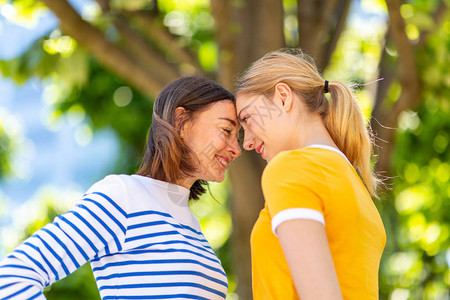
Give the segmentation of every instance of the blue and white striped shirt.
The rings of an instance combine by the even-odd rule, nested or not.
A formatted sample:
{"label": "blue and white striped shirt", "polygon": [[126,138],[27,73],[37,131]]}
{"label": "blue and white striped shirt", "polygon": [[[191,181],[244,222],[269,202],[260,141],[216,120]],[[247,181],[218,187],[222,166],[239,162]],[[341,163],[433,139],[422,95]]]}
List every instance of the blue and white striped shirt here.
{"label": "blue and white striped shirt", "polygon": [[138,175],[111,175],[93,185],[72,210],[55,218],[54,222],[47,225],[35,233],[19,246],[0,263],[0,299],[44,299],[43,288],[68,275],[86,262],[90,261],[99,290],[102,299],[225,299],[227,291],[227,278],[221,264],[203,235],[198,221],[192,214],[188,205],[189,190],[180,186]]}

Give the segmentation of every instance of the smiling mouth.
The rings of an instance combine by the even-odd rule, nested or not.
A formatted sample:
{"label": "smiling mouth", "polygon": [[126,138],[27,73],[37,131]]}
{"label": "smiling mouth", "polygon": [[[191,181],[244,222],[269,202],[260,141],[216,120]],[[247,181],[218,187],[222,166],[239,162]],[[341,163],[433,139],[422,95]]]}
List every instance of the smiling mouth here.
{"label": "smiling mouth", "polygon": [[220,156],[218,156],[216,155],[215,157],[219,164],[225,169],[227,168],[230,162],[226,159]]}
{"label": "smiling mouth", "polygon": [[264,144],[265,146],[264,141],[260,146],[255,149],[258,154],[259,152],[264,159]]}

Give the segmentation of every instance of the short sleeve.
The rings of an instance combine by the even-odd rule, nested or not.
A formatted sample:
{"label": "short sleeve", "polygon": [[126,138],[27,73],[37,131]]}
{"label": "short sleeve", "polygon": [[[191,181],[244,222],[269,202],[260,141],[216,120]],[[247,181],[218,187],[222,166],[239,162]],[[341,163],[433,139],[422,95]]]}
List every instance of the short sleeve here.
{"label": "short sleeve", "polygon": [[263,173],[262,180],[262,188],[269,214],[272,220],[272,229],[275,235],[276,230],[279,225],[286,221],[294,219],[309,219],[325,224],[324,213],[324,203],[323,201],[328,190],[323,173],[319,166],[311,158],[304,155],[300,152],[288,151],[280,153],[270,161]]}

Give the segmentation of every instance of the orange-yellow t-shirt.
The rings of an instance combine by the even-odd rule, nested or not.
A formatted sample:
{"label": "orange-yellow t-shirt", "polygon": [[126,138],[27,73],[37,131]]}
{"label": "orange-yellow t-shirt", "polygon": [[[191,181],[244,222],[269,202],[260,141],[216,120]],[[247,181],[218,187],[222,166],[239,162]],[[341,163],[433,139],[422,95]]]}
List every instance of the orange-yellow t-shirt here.
{"label": "orange-yellow t-shirt", "polygon": [[295,219],[312,219],[324,224],[331,253],[343,297],[348,300],[378,299],[378,273],[380,260],[386,241],[385,230],[379,214],[367,190],[354,169],[343,154],[337,149],[321,145],[316,145],[296,150],[281,152],[270,161],[263,173],[262,186],[265,199],[265,205],[253,229],[251,237],[253,290],[254,299],[299,299],[298,295],[280,244],[275,232],[277,226],[285,221]]}

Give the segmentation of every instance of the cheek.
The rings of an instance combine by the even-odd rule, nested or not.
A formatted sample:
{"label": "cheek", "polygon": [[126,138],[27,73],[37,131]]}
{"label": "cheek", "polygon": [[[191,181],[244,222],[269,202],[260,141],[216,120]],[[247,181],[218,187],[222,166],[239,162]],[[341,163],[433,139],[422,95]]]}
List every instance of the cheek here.
{"label": "cheek", "polygon": [[258,138],[262,138],[266,137],[267,133],[268,125],[267,123],[262,124],[252,120],[253,121],[249,122],[247,128],[248,132],[254,135]]}
{"label": "cheek", "polygon": [[223,134],[220,132],[215,131],[212,135],[211,134],[205,142],[209,149],[212,156],[214,156],[227,147],[227,137]]}
{"label": "cheek", "polygon": [[185,141],[186,146],[198,157],[200,157],[203,148],[205,148],[202,134],[199,132],[190,132],[190,134],[186,137],[184,143]]}
{"label": "cheek", "polygon": [[201,161],[205,161],[210,160],[218,151],[222,149],[226,143],[224,143],[224,139],[221,139],[220,133],[215,130],[206,127],[199,131],[192,138],[188,145],[190,148],[197,156]]}

